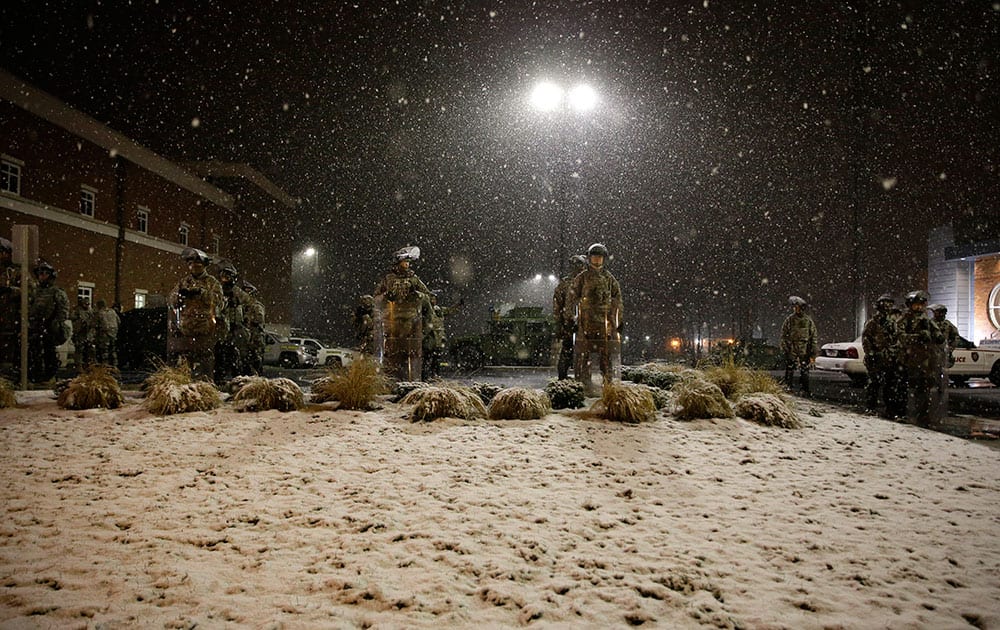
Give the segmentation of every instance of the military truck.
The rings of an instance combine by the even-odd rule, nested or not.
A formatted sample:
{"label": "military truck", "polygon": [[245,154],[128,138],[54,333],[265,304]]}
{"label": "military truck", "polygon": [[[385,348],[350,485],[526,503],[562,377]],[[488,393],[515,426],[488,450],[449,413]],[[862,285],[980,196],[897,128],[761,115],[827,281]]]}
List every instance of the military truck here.
{"label": "military truck", "polygon": [[538,306],[513,307],[505,313],[495,309],[485,333],[452,338],[449,344],[448,355],[452,364],[460,371],[473,371],[488,365],[552,365],[554,334],[554,318]]}

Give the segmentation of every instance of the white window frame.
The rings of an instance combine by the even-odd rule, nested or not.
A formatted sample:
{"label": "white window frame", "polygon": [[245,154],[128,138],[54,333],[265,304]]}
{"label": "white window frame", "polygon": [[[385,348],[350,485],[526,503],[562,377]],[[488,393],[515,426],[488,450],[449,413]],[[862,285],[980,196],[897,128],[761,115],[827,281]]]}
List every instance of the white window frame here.
{"label": "white window frame", "polygon": [[134,308],[145,308],[147,302],[148,296],[148,290],[142,289],[134,289]]}
{"label": "white window frame", "polygon": [[136,213],[136,230],[141,233],[148,235],[150,210],[144,206],[138,206]]}
{"label": "white window frame", "polygon": [[96,204],[96,197],[97,189],[87,185],[81,185],[80,202],[80,214],[93,218],[95,216]]}
{"label": "white window frame", "polygon": [[4,192],[20,196],[21,190],[22,171],[24,162],[6,154],[0,154],[0,192]]}
{"label": "white window frame", "polygon": [[1000,329],[1000,283],[998,283],[989,293],[987,304],[987,314],[989,322],[997,329]]}
{"label": "white window frame", "polygon": [[188,246],[190,238],[190,225],[186,223],[182,222],[178,230],[178,241],[181,245]]}
{"label": "white window frame", "polygon": [[93,298],[94,290],[96,285],[93,282],[77,281],[77,303],[82,298],[88,298],[92,306],[94,302]]}

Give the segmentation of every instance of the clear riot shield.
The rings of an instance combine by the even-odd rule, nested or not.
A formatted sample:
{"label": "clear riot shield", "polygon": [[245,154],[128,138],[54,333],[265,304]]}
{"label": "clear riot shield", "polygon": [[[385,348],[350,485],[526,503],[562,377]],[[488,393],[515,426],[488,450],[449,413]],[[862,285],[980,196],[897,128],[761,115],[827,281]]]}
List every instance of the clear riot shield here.
{"label": "clear riot shield", "polygon": [[[576,335],[574,350],[576,361],[574,373],[577,379],[583,383],[587,393],[594,393],[598,390],[593,383],[593,354],[597,355],[602,380],[621,380],[621,342],[617,314],[605,314],[599,328],[595,331],[593,326],[581,326]],[[582,314],[581,320],[588,321]]]}
{"label": "clear riot shield", "polygon": [[414,292],[406,300],[391,302],[381,296],[375,297],[374,322],[374,343],[375,357],[387,375],[401,381],[413,381],[420,380],[422,365],[423,329],[418,295]]}

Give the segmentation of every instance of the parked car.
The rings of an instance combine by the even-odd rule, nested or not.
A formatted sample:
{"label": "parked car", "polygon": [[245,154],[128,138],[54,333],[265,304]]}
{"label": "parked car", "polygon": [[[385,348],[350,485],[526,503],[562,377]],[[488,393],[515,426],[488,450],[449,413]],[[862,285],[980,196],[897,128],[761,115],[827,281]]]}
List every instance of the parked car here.
{"label": "parked car", "polygon": [[[955,385],[962,385],[972,378],[988,378],[995,386],[1000,386],[1000,347],[976,347],[970,343],[971,348],[959,348],[952,351],[955,363],[948,371],[949,380]],[[860,337],[852,342],[841,342],[824,344],[816,361],[817,369],[843,372],[856,384],[864,384],[867,380],[867,373],[864,363],[864,352]]]}
{"label": "parked car", "polygon": [[305,346],[307,350],[316,355],[318,360],[318,365],[335,366],[343,367],[351,364],[353,357],[353,351],[341,348],[336,348],[328,346],[316,339],[310,338],[290,337],[291,342]]}
{"label": "parked car", "polygon": [[265,331],[264,335],[265,343],[265,349],[263,359],[263,364],[278,366],[287,368],[310,367],[316,366],[318,362],[317,356],[308,351],[307,347],[301,344],[292,342],[289,338],[270,331]]}

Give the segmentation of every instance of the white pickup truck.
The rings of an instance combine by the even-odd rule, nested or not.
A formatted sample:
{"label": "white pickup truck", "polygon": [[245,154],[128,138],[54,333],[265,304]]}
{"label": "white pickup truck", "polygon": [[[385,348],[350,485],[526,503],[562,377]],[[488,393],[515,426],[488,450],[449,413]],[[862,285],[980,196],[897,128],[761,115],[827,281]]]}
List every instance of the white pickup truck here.
{"label": "white pickup truck", "polygon": [[[979,347],[956,349],[952,352],[956,363],[948,370],[949,378],[954,385],[963,385],[971,378],[987,378],[995,385],[1000,387],[1000,340],[984,340]],[[864,352],[860,337],[851,342],[824,343],[816,360],[816,369],[844,372],[855,384],[863,384],[867,379],[867,373],[864,363]]]}

